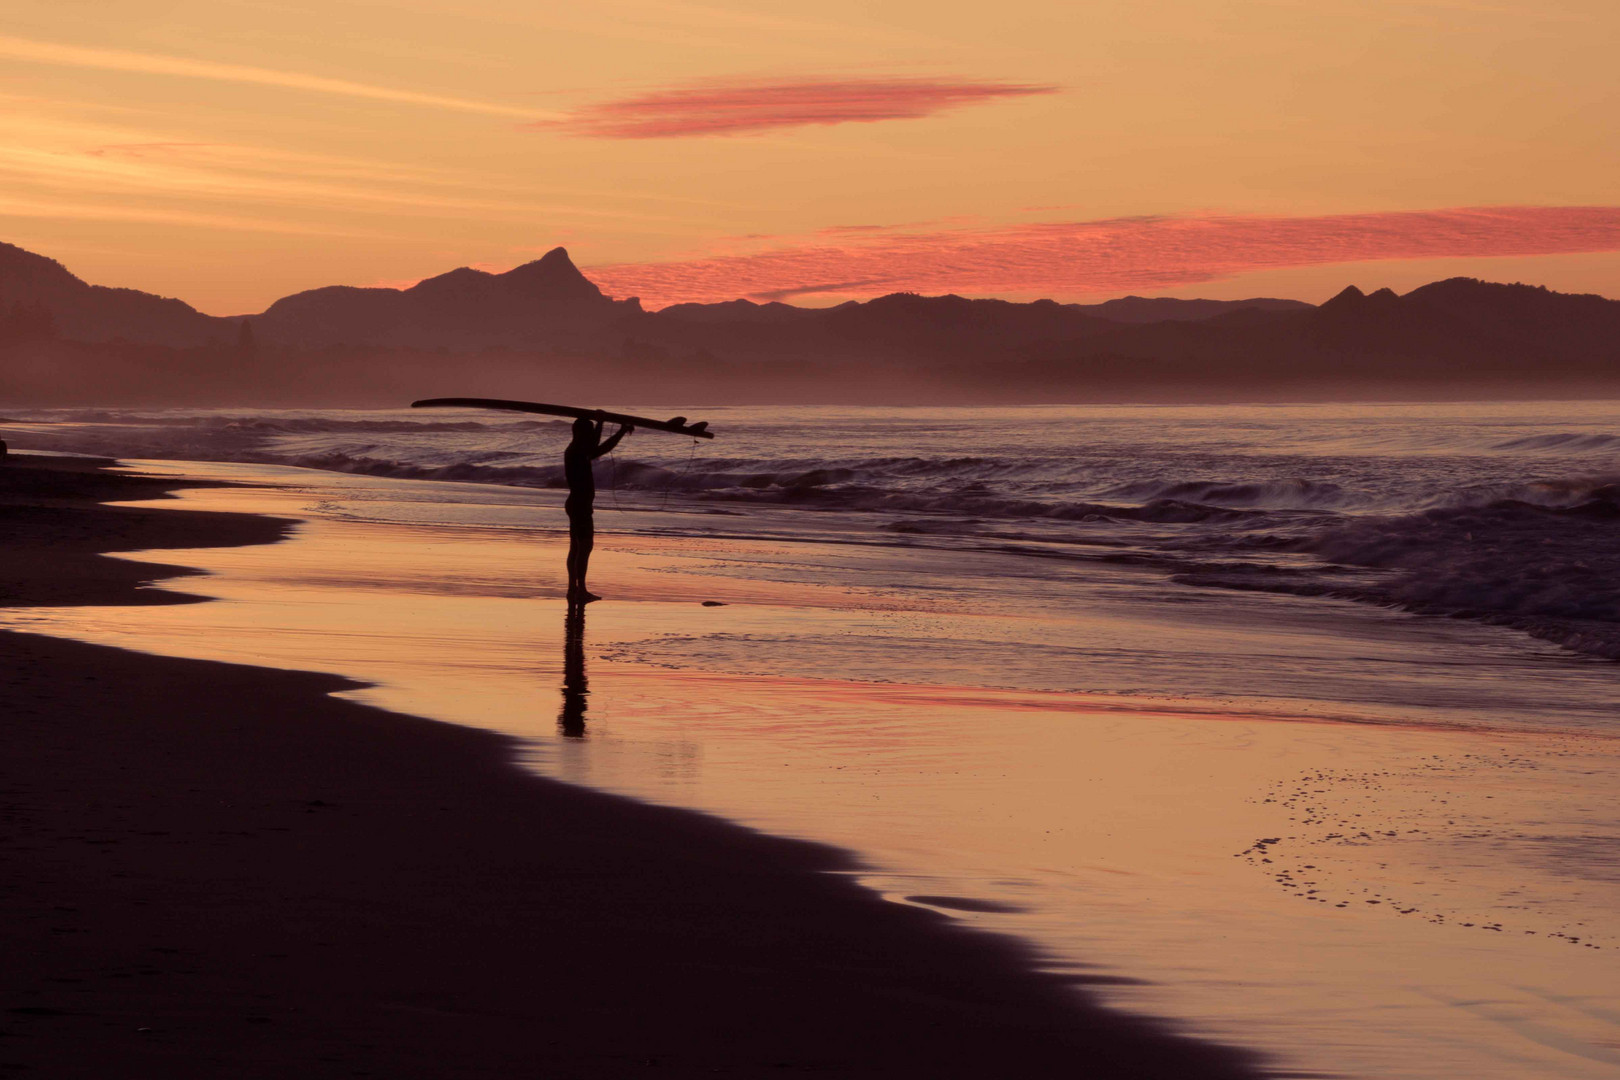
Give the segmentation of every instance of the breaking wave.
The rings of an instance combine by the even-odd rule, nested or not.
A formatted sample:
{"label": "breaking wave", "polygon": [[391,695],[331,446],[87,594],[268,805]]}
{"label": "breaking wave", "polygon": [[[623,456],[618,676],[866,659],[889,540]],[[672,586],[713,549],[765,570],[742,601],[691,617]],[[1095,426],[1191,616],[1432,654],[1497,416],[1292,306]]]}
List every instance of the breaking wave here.
{"label": "breaking wave", "polygon": [[[1335,597],[1389,605],[1421,614],[1469,619],[1512,628],[1581,653],[1620,661],[1620,492],[1612,484],[1586,489],[1586,498],[1559,505],[1508,499],[1477,505],[1434,509],[1418,514],[1342,521],[1285,547],[1315,556],[1322,565],[1301,569],[1240,566],[1181,574],[1186,584]],[[1342,574],[1345,569],[1369,571],[1361,574]]]}
{"label": "breaking wave", "polygon": [[1587,453],[1595,451],[1620,451],[1620,435],[1605,433],[1571,433],[1563,432],[1532,435],[1506,440],[1493,444],[1490,449],[1500,451],[1555,451],[1579,453]]}
{"label": "breaking wave", "polygon": [[1261,483],[1241,483],[1206,481],[1138,481],[1123,485],[1108,493],[1122,498],[1182,500],[1223,506],[1308,509],[1341,507],[1351,501],[1344,488],[1336,483],[1291,478]]}

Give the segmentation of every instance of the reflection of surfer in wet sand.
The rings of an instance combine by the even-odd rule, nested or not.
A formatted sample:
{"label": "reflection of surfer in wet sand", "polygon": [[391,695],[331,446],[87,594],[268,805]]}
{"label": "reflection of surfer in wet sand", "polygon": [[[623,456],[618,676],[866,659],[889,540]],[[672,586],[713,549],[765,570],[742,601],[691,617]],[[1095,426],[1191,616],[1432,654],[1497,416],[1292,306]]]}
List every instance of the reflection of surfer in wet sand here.
{"label": "reflection of surfer in wet sand", "polygon": [[573,422],[573,438],[564,454],[565,476],[569,490],[565,505],[570,525],[570,545],[567,560],[568,584],[567,600],[572,604],[584,604],[601,598],[586,589],[588,561],[594,545],[593,513],[595,493],[593,463],[595,459],[610,452],[623,438],[635,429],[629,425],[621,425],[618,431],[604,441],[601,437],[604,425],[603,421],[580,418]]}
{"label": "reflection of surfer in wet sand", "polygon": [[563,680],[561,685],[562,706],[558,716],[558,723],[561,734],[571,738],[582,738],[586,733],[586,715],[589,690],[584,649],[585,609],[581,604],[570,603],[567,607],[565,617]]}

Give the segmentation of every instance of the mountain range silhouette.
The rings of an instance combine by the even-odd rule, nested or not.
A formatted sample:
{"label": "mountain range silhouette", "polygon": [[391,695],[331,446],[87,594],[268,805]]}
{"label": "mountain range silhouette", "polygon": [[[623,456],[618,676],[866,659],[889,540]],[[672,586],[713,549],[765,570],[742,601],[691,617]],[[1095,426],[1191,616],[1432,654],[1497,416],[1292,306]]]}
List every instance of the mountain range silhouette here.
{"label": "mountain range silhouette", "polygon": [[612,300],[578,270],[562,246],[500,275],[463,267],[403,288],[328,286],[283,297],[261,313],[234,317],[208,317],[180,301],[132,290],[87,285],[56,261],[0,243],[0,305],[38,303],[50,310],[63,337],[85,341],[125,340],[182,347],[235,338],[241,320],[251,319],[257,339],[299,346],[540,347],[581,340],[608,328],[656,333],[666,323],[673,337],[700,337],[677,326],[803,326],[821,320],[841,335],[868,333],[887,337],[975,328],[1027,338],[1084,332],[1089,318],[1130,323],[1203,319],[1237,309],[1292,310],[1311,306],[1298,301],[1271,299],[1227,301],[1129,297],[1094,305],[1058,304],[1049,300],[1026,304],[895,294],[864,303],[852,301],[830,309],[805,309],[778,302],[759,304],[745,299],[713,304],[679,304],[651,314],[636,299]]}
{"label": "mountain range silhouette", "polygon": [[0,243],[0,403],[221,403],[379,404],[434,393],[557,396],[564,391],[620,402],[627,377],[645,392],[688,401],[953,401],[1192,400],[1214,397],[1461,396],[1620,392],[1620,301],[1454,277],[1399,295],[1385,288],[1367,295],[1352,286],[1321,305],[1271,298],[1230,301],[1128,297],[1090,305],[896,294],[819,309],[745,300],[644,310],[637,298],[611,299],[579,271],[563,248],[502,274],[459,268],[404,289],[331,286],[283,297],[261,313],[234,317],[206,316],[177,299],[84,283],[55,260]]}

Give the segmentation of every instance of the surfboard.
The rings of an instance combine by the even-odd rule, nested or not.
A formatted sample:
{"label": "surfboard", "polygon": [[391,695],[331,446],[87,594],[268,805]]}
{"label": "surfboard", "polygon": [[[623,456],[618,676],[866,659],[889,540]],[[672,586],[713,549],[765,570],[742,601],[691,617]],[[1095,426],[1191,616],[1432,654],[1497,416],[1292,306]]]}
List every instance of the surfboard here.
{"label": "surfboard", "polygon": [[601,410],[513,400],[474,398],[433,398],[412,402],[412,408],[439,407],[484,408],[603,421],[668,432],[711,440],[715,435],[707,430],[707,422],[688,423],[685,417],[678,416],[667,420],[662,420]]}

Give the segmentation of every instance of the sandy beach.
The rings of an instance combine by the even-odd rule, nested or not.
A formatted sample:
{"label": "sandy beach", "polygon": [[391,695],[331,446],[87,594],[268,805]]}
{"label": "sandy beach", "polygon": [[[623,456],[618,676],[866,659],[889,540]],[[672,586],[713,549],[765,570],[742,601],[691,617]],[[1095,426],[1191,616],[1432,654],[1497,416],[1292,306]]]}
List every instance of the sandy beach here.
{"label": "sandy beach", "polygon": [[[546,781],[516,769],[509,738],[364,707],[328,696],[347,684],[328,676],[168,658],[5,632],[4,735],[4,994],[0,1067],[19,1076],[284,1076],[751,1075],[806,1069],[838,1075],[1255,1076],[1251,1060],[1099,1007],[1074,980],[1036,973],[1030,951],[915,907],[886,903],[849,879],[850,858],[826,847],[776,839],[713,819]],[[282,521],[161,508],[95,507],[91,501],[155,498],[174,483],[107,475],[93,463],[13,457],[4,470],[8,602],[113,605],[176,598],[141,587],[175,570],[98,558],[95,552],[180,545],[266,544],[285,534]]]}

